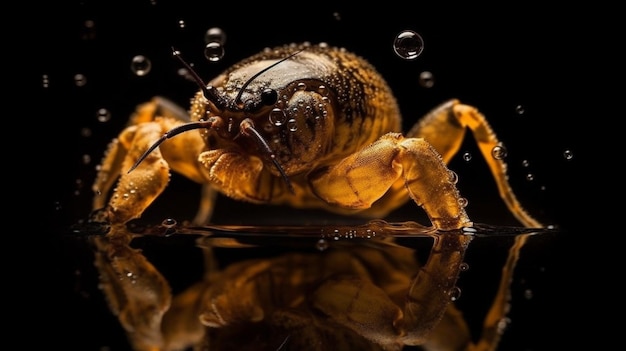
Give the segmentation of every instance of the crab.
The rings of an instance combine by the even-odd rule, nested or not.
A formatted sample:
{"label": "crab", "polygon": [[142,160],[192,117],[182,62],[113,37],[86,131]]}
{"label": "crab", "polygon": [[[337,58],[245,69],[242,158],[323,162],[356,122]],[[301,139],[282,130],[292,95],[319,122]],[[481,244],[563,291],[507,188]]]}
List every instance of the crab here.
{"label": "crab", "polygon": [[[472,132],[497,184],[501,197],[511,212],[526,228],[543,226],[524,210],[508,183],[504,160],[490,156],[501,144],[480,110],[453,98],[434,108],[407,132],[402,134],[400,111],[390,87],[368,61],[342,48],[305,43],[267,49],[232,66],[207,84],[194,73],[200,90],[192,98],[188,111],[160,96],[138,106],[127,127],[109,144],[94,183],[93,223],[105,223],[105,234],[93,238],[104,294],[136,350],[183,350],[188,347],[226,349],[328,349],[399,350],[406,345],[421,345],[430,350],[487,350],[497,347],[497,323],[505,316],[508,281],[526,236],[517,236],[504,269],[501,287],[486,321],[482,340],[473,344],[460,314],[451,303],[466,249],[473,238],[462,230],[473,225],[465,210],[466,202],[456,187],[457,175],[446,166],[458,151],[467,131]],[[382,218],[411,199],[425,212],[436,235],[431,253],[423,266],[416,261],[412,250],[385,243],[385,250],[368,245],[355,245],[314,253],[289,253],[272,259],[246,260],[220,270],[210,263],[204,279],[176,297],[162,274],[131,244],[135,235],[126,224],[140,216],[166,188],[172,170],[202,185],[201,201],[192,225],[210,224],[217,194],[252,203],[286,205],[304,209],[318,209],[365,218]],[[213,262],[212,248],[206,250],[207,262]],[[177,51],[173,54],[193,72]],[[241,341],[241,334],[250,336],[252,341]]]}

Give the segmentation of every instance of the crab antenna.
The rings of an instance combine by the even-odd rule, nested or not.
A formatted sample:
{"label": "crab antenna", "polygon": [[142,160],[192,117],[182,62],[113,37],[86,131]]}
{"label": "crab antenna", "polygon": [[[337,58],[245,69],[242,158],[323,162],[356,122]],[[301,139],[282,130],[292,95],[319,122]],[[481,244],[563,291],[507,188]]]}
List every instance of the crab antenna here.
{"label": "crab antenna", "polygon": [[243,93],[246,87],[255,79],[262,74],[266,72],[277,65],[293,57],[303,51],[305,49],[301,49],[272,64],[253,75],[253,76],[244,83],[234,101],[235,101],[236,104],[240,100]]}
{"label": "crab antenna", "polygon": [[197,121],[184,124],[174,128],[168,131],[149,147],[135,163],[128,171],[127,173],[129,173],[139,166],[140,163],[164,141],[184,132],[196,129],[206,128],[210,128],[212,126],[212,122],[206,121]]}
{"label": "crab antenna", "polygon": [[245,134],[250,131],[255,138],[255,139],[267,154],[273,163],[280,173],[286,184],[290,192],[293,194],[295,193],[293,186],[289,179],[284,170],[276,158],[275,154],[265,140],[260,134],[254,127],[251,122],[244,120],[241,124]]}
{"label": "crab antenna", "polygon": [[205,84],[202,79],[197,73],[191,66],[190,64],[185,61],[182,57],[180,52],[173,47],[172,48],[173,54],[189,72],[196,83],[202,91],[205,98],[210,101],[218,104],[220,100],[219,96],[215,92],[213,86]]}

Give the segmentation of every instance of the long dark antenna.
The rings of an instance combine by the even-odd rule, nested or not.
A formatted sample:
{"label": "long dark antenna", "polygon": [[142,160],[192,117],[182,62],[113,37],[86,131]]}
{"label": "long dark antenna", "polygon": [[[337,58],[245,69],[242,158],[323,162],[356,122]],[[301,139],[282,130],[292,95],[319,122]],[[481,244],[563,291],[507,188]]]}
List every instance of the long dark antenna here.
{"label": "long dark antenna", "polygon": [[254,127],[252,123],[245,119],[241,124],[242,131],[245,135],[249,135],[248,132],[251,132],[252,135],[271,160],[280,173],[286,184],[290,192],[293,194],[295,193],[293,186],[284,170],[276,158],[274,153],[268,144],[263,137]]}
{"label": "long dark antenna", "polygon": [[127,173],[129,173],[139,166],[140,163],[152,152],[162,143],[166,140],[184,132],[196,129],[207,128],[211,128],[213,122],[207,121],[197,121],[184,124],[174,128],[168,131],[160,138],[147,149],[142,155],[128,171]]}
{"label": "long dark antenna", "polygon": [[222,99],[216,93],[215,89],[210,85],[205,84],[201,77],[197,73],[182,57],[180,52],[173,47],[172,48],[173,54],[189,72],[191,76],[196,83],[202,91],[205,98],[219,106],[223,106]]}
{"label": "long dark antenna", "polygon": [[246,81],[242,86],[238,94],[235,99],[235,103],[239,102],[244,91],[247,86],[255,79],[262,74],[266,72],[277,65],[293,57],[303,51],[305,49],[301,49],[274,63],[263,69],[255,74]]}

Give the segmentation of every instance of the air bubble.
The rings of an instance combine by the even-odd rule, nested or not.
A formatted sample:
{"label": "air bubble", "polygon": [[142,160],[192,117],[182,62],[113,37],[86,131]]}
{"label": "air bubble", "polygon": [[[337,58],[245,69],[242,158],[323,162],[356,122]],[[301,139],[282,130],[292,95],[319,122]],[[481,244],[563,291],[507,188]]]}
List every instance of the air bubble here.
{"label": "air bubble", "polygon": [[472,157],[472,154],[468,152],[465,152],[462,156],[463,160],[467,162],[471,161]]}
{"label": "air bubble", "polygon": [[573,159],[574,155],[572,151],[568,149],[563,152],[563,156],[566,160],[570,160]]}
{"label": "air bubble", "polygon": [[206,59],[211,62],[215,62],[219,61],[223,58],[225,53],[223,45],[219,42],[215,41],[211,42],[210,42],[205,46],[204,53]]}
{"label": "air bubble", "polygon": [[289,119],[287,123],[287,128],[288,126],[289,131],[293,132],[297,131],[298,127],[297,128],[297,123],[295,119]]}
{"label": "air bubble", "polygon": [[459,179],[458,174],[455,172],[451,170],[449,170],[448,173],[449,179],[452,184],[457,184]]}
{"label": "air bubble", "polygon": [[461,197],[461,198],[458,199],[458,203],[461,208],[463,208],[467,207],[467,206],[469,202],[466,198]]}
{"label": "air bubble", "polygon": [[460,298],[461,294],[461,290],[459,287],[455,287],[449,292],[450,300],[452,301],[456,301]]}
{"label": "air bubble", "polygon": [[523,293],[525,299],[529,300],[533,298],[533,291],[530,289],[526,289]]}
{"label": "air bubble", "polygon": [[216,42],[221,44],[224,45],[226,41],[226,35],[224,31],[220,28],[218,27],[215,27],[208,29],[206,33],[205,32],[204,40],[206,44]]}
{"label": "air bubble", "polygon": [[523,115],[525,112],[525,108],[521,105],[517,105],[515,108],[515,112],[519,115]]}
{"label": "air bubble", "polygon": [[287,118],[283,110],[278,108],[274,108],[270,113],[269,116],[269,120],[273,125],[278,127],[279,126],[283,125],[286,121]]}
{"label": "air bubble", "polygon": [[178,24],[179,28],[184,29],[186,26],[186,24],[184,20],[180,19],[179,21],[178,19]]}
{"label": "air bubble", "polygon": [[92,130],[89,128],[85,127],[81,129],[80,132],[81,137],[90,137],[92,134]]}
{"label": "air bubble", "polygon": [[507,156],[507,152],[506,148],[502,145],[496,145],[492,150],[492,157],[493,155],[494,159],[501,160],[505,159]]}
{"label": "air bubble", "polygon": [[319,239],[316,244],[316,248],[320,251],[324,251],[329,248],[329,242],[322,238],[323,239]]}
{"label": "air bubble", "polygon": [[465,262],[462,262],[459,267],[460,270],[464,272],[469,270],[469,264]]}
{"label": "air bubble", "polygon": [[530,163],[528,160],[523,160],[522,162],[522,166],[526,168],[529,167]]}
{"label": "air bubble", "polygon": [[110,111],[104,108],[100,108],[97,112],[97,119],[98,121],[103,123],[107,122],[111,119],[111,115]]}
{"label": "air bubble", "polygon": [[424,48],[424,43],[422,37],[417,33],[411,30],[406,30],[399,33],[396,37],[393,44],[393,48],[396,54],[400,57],[407,60],[412,60],[418,58],[421,54]]}
{"label": "air bubble", "polygon": [[87,79],[85,75],[79,73],[74,75],[74,82],[77,87],[82,87],[86,85],[87,83]]}
{"label": "air bubble", "polygon": [[434,78],[433,74],[429,71],[424,71],[420,73],[418,83],[419,81],[420,86],[424,87],[425,88],[430,88],[434,86]]}
{"label": "air bubble", "polygon": [[146,57],[142,55],[137,55],[132,58],[131,65],[131,71],[138,76],[144,76],[148,74],[151,70],[152,66],[151,61]]}
{"label": "air bubble", "polygon": [[166,228],[171,228],[175,226],[176,226],[177,222],[175,219],[171,218],[167,218],[162,221],[161,225]]}

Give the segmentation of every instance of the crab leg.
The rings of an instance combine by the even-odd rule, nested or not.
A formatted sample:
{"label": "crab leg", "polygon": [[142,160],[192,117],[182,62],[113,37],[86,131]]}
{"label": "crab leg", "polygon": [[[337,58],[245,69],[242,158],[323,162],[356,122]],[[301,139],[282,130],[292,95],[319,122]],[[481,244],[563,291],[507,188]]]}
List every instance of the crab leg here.
{"label": "crab leg", "polygon": [[[335,165],[321,172],[311,175],[310,182],[313,190],[317,195],[328,203],[352,209],[366,211],[380,203],[378,200],[386,201],[384,195],[391,189],[405,187],[412,199],[424,209],[434,227],[443,230],[456,229],[472,225],[464,209],[465,204],[456,187],[456,179],[447,168],[439,155],[424,139],[414,138],[404,138],[401,134],[390,133],[383,136],[374,143],[358,152],[347,157]],[[382,205],[385,209],[389,203]]]}
{"label": "crab leg", "polygon": [[540,223],[526,212],[515,195],[508,181],[507,166],[502,158],[493,156],[494,150],[502,145],[484,116],[474,107],[462,104],[457,100],[450,100],[438,106],[423,118],[407,133],[407,137],[425,138],[441,155],[446,165],[455,156],[461,145],[468,127],[472,133],[484,158],[488,165],[497,185],[501,197],[513,215],[523,224],[528,227],[541,227]]}
{"label": "crab leg", "polygon": [[[164,344],[161,321],[172,303],[170,287],[166,280],[141,252],[130,246],[133,235],[125,226],[128,221],[140,217],[143,212],[164,190],[170,178],[170,168],[200,183],[203,177],[198,170],[199,164],[195,156],[204,145],[201,138],[188,133],[164,143],[147,155],[142,163],[131,172],[127,172],[147,149],[163,136],[165,132],[183,123],[177,112],[161,99],[156,99],[140,106],[131,120],[131,124],[112,142],[100,168],[93,188],[97,195],[93,201],[94,211],[91,221],[106,223],[110,228],[105,236],[91,238],[95,248],[95,264],[100,274],[101,287],[111,309],[118,317],[135,350],[159,350]],[[211,204],[205,203],[199,217],[201,221],[211,210]],[[115,181],[118,181],[107,204],[104,201]],[[210,190],[202,201],[212,201]]]}

